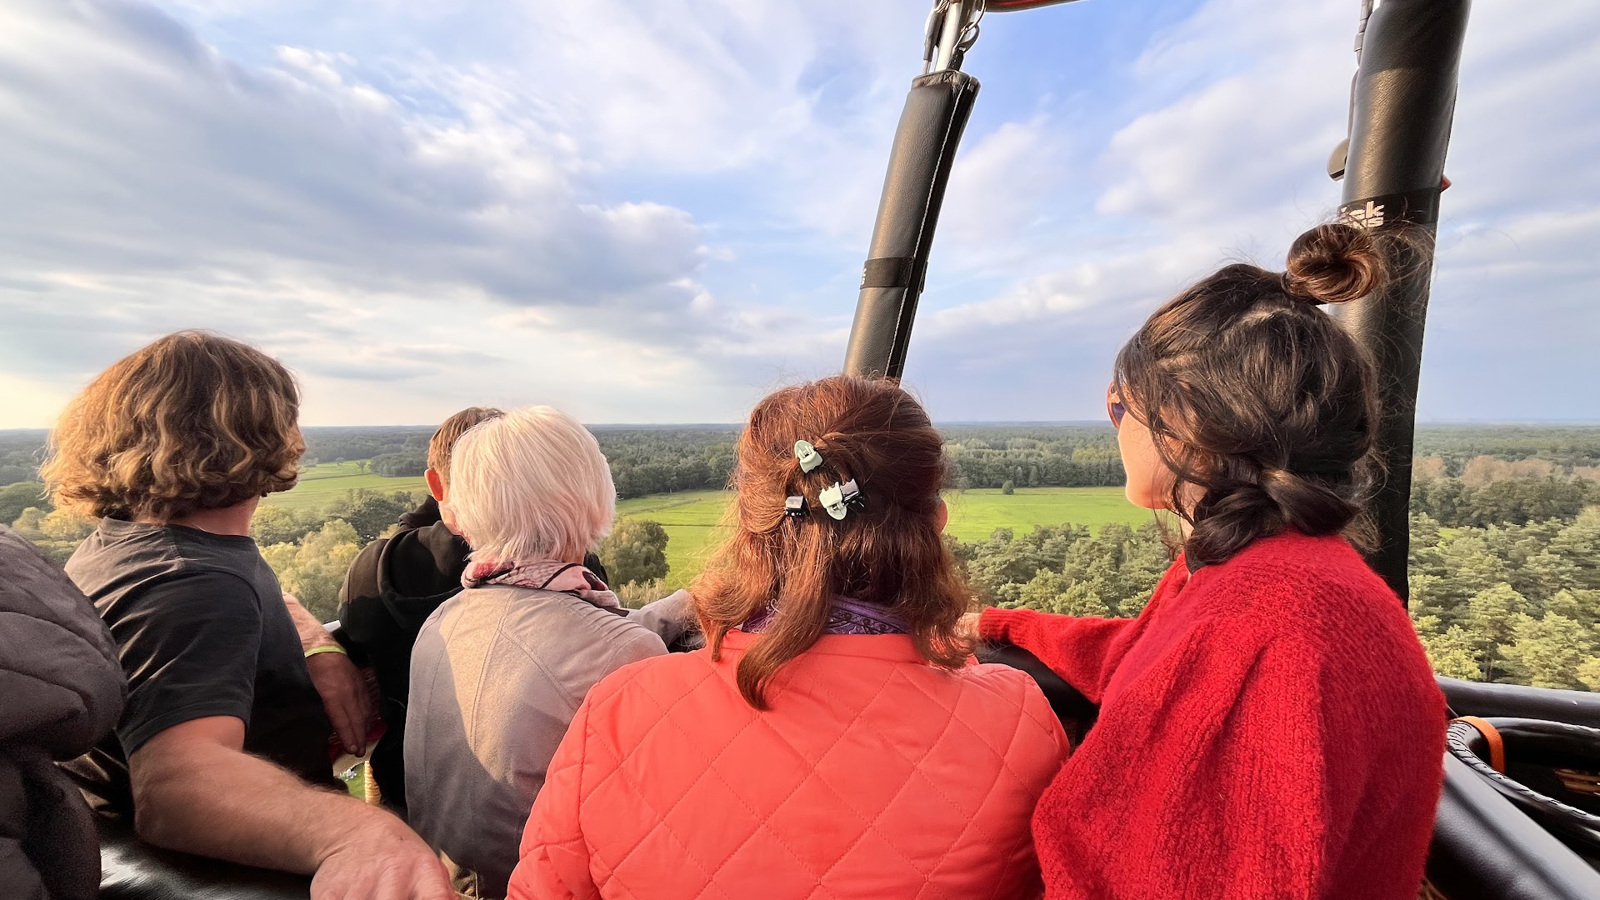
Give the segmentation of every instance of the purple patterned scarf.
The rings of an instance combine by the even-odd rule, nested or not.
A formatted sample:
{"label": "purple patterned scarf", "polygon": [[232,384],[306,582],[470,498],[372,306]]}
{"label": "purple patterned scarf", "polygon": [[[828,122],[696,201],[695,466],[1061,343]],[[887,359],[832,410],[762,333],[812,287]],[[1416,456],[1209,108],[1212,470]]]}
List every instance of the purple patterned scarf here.
{"label": "purple patterned scarf", "polygon": [[[905,634],[909,632],[908,624],[879,605],[841,596],[835,599],[823,632],[827,634],[864,635]],[[738,629],[750,633],[760,633],[770,626],[777,610],[770,604],[745,621]]]}

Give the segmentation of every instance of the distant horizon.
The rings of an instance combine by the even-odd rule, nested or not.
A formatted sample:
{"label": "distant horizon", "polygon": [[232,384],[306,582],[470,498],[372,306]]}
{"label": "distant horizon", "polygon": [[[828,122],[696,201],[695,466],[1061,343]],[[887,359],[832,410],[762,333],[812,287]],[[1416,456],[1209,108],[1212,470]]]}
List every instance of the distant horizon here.
{"label": "distant horizon", "polygon": [[[1600,428],[1600,421],[1546,419],[1542,420],[1419,420],[1415,426],[1419,428],[1475,427],[1480,428],[1551,427]],[[935,428],[969,427],[1026,428],[1031,427],[1111,427],[1106,421],[1092,420],[981,420],[935,421]],[[603,429],[736,429],[743,426],[743,422],[584,422],[586,428]],[[438,423],[391,423],[392,424],[356,425],[302,424],[302,430],[333,430],[434,429]],[[0,435],[47,434],[51,429],[47,427],[0,428]]]}

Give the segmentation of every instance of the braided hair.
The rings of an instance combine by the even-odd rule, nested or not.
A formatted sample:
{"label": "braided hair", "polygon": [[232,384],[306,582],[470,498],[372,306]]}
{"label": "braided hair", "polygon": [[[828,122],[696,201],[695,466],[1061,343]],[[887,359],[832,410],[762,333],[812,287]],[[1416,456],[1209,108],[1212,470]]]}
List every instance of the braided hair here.
{"label": "braided hair", "polygon": [[1376,476],[1374,445],[1378,417],[1374,374],[1369,360],[1351,336],[1319,307],[1356,299],[1380,287],[1386,279],[1384,258],[1369,233],[1346,224],[1321,225],[1296,238],[1283,273],[1243,264],[1229,265],[1187,288],[1153,314],[1117,356],[1115,386],[1131,414],[1149,426],[1159,456],[1175,476],[1168,505],[1192,527],[1182,547],[1190,570],[1226,561],[1256,539],[1291,529],[1310,535],[1344,534],[1365,545],[1370,532],[1362,514],[1363,502]]}

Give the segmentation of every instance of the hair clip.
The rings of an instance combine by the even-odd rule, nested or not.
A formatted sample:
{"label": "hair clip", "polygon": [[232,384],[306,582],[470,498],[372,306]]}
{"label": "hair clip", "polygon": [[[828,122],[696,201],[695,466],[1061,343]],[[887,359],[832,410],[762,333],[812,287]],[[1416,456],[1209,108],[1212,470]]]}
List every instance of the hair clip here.
{"label": "hair clip", "polygon": [[818,499],[828,514],[835,520],[843,520],[850,510],[861,511],[865,509],[865,501],[854,478],[842,483],[837,483],[819,493]]}
{"label": "hair clip", "polygon": [[802,518],[808,515],[808,508],[804,497],[797,495],[786,497],[784,511],[786,516],[792,518]]}
{"label": "hair clip", "polygon": [[823,464],[823,459],[812,444],[804,440],[800,440],[795,443],[793,451],[794,455],[799,461],[803,473],[809,473]]}

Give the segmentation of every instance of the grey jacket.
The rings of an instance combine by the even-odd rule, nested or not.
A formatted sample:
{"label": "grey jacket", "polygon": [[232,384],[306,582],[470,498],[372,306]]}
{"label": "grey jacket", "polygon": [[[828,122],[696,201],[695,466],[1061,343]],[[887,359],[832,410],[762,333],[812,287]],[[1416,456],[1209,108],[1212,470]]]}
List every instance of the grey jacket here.
{"label": "grey jacket", "polygon": [[93,900],[99,893],[100,867],[98,844],[90,810],[78,791],[52,761],[73,758],[89,750],[115,727],[125,699],[126,685],[112,638],[93,606],[59,568],[47,561],[32,545],[9,529],[0,525],[0,895],[10,900]]}
{"label": "grey jacket", "polygon": [[630,663],[664,654],[689,621],[688,594],[681,592],[624,617],[569,594],[507,586],[488,586],[467,589],[444,603],[423,625],[413,652],[404,751],[409,823],[453,867],[459,888],[482,897],[503,897],[517,859],[521,834],[552,757],[585,695],[601,678]]}

